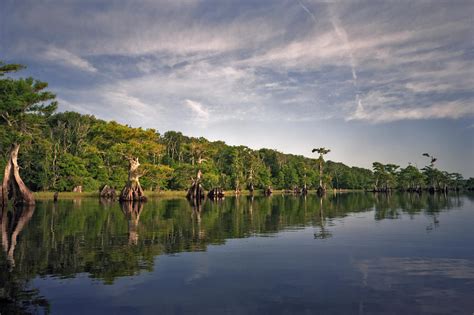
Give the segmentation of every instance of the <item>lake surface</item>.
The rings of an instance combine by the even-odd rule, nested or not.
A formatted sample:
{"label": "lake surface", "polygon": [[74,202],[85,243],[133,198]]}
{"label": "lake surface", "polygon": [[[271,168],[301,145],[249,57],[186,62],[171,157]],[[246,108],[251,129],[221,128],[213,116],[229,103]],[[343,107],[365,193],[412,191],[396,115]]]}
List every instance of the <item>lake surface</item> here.
{"label": "lake surface", "polygon": [[451,195],[381,194],[349,193],[318,197],[283,196],[227,198],[220,202],[206,201],[200,209],[195,209],[184,199],[154,199],[143,205],[120,204],[84,198],[57,202],[39,201],[35,208],[2,211],[2,250],[0,256],[0,313],[107,314],[244,314],[474,314],[474,194]]}

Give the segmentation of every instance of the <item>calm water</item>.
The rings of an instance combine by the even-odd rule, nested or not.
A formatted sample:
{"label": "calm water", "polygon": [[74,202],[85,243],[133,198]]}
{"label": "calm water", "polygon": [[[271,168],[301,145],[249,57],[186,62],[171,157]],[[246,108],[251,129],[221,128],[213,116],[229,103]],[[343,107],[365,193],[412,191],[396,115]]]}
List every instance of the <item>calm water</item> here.
{"label": "calm water", "polygon": [[38,202],[36,208],[2,212],[2,249],[0,259],[0,313],[109,314],[175,313],[254,314],[377,314],[474,314],[474,195],[380,195],[353,193],[326,196],[322,199],[312,195],[306,198],[289,196],[227,198],[220,202],[206,202],[201,209],[193,209],[185,199],[151,200],[142,207],[100,202],[94,199],[81,199],[58,202]]}

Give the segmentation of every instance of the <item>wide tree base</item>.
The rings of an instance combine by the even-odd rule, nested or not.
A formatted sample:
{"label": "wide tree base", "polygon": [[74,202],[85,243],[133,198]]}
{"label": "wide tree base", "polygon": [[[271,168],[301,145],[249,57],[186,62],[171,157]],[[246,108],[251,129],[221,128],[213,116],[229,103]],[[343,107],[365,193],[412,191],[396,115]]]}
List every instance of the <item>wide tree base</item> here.
{"label": "wide tree base", "polygon": [[138,182],[130,182],[132,183],[127,183],[125,187],[122,190],[119,199],[121,201],[146,201],[147,199],[145,195],[143,190]]}
{"label": "wide tree base", "polygon": [[271,196],[273,192],[273,190],[271,186],[267,186],[269,187],[265,188],[263,192],[265,196]]}
{"label": "wide tree base", "polygon": [[201,200],[205,198],[205,192],[200,183],[193,183],[191,187],[188,189],[187,196],[188,199]]}
{"label": "wide tree base", "polygon": [[219,199],[223,199],[225,197],[225,193],[223,189],[220,186],[219,188],[215,188],[208,192],[208,198],[215,200]]}
{"label": "wide tree base", "polygon": [[100,192],[100,198],[108,199],[111,200],[115,200],[116,198],[116,193],[115,189],[107,185],[106,184]]}
{"label": "wide tree base", "polygon": [[322,196],[326,193],[326,189],[322,188],[324,187],[319,186],[317,190],[317,194],[320,196]]}

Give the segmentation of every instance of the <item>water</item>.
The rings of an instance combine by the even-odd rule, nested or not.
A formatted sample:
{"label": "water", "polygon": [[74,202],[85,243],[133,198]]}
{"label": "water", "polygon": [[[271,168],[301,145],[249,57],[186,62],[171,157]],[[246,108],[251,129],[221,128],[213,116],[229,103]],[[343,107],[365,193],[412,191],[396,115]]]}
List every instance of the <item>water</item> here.
{"label": "water", "polygon": [[107,314],[179,313],[216,314],[444,314],[472,314],[474,310],[474,195],[421,195],[395,194],[390,196],[359,193],[327,195],[322,199],[312,195],[306,198],[289,196],[227,198],[220,202],[206,202],[201,209],[193,209],[185,199],[151,200],[141,208],[115,203],[101,203],[95,199],[80,199],[58,202],[38,202],[36,209],[2,212],[2,250],[0,256],[0,313]]}

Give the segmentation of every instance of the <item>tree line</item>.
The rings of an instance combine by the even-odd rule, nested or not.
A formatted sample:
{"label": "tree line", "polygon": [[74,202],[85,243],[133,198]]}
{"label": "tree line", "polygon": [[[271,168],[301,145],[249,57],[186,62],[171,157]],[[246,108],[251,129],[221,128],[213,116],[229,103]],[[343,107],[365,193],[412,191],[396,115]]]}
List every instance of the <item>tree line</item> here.
{"label": "tree line", "polygon": [[[246,190],[250,187],[263,188],[271,186],[276,189],[294,189],[294,187],[374,190],[387,191],[395,189],[416,190],[429,188],[440,189],[474,188],[474,178],[464,180],[461,174],[438,170],[431,160],[423,170],[409,164],[404,169],[397,165],[374,162],[373,170],[357,167],[350,167],[342,163],[324,160],[322,156],[330,152],[325,148],[313,149],[320,156],[315,159],[281,152],[270,149],[253,150],[245,146],[231,146],[221,141],[210,141],[204,138],[189,137],[173,130],[161,134],[155,129],[134,128],[111,121],[107,122],[90,115],[84,115],[74,112],[56,112],[57,104],[54,100],[55,95],[46,91],[47,83],[30,78],[16,79],[3,75],[23,68],[19,65],[0,64],[0,167],[7,170],[11,162],[12,147],[22,147],[17,156],[21,178],[25,185],[34,191],[71,191],[79,185],[86,191],[95,191],[106,185],[120,189],[127,180],[129,157],[138,158],[143,172],[140,182],[146,190],[183,190],[189,187],[197,171],[202,170],[202,184],[207,190],[217,186],[227,190]],[[10,183],[14,192],[19,183],[12,172],[8,176],[13,176]]]}

